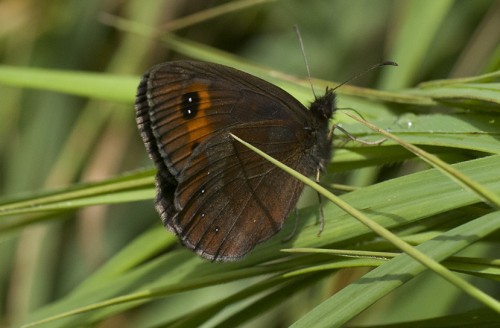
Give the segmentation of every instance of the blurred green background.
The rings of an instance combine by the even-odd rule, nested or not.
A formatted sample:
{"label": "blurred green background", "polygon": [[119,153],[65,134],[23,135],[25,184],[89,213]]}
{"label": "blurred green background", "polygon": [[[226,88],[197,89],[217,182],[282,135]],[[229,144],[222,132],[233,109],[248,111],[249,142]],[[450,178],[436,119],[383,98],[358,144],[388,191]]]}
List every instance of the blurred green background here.
{"label": "blurred green background", "polygon": [[[0,60],[3,65],[116,74],[138,83],[140,75],[154,63],[186,57],[168,48],[160,38],[168,31],[186,39],[231,53],[248,62],[292,75],[305,76],[306,72],[297,38],[292,29],[294,23],[300,27],[312,76],[332,81],[344,81],[373,64],[388,59],[398,62],[401,67],[371,71],[351,84],[389,90],[397,90],[413,87],[423,81],[478,75],[500,69],[500,2],[483,0],[467,1],[312,0],[248,1],[249,7],[228,13],[216,13],[184,27],[173,23],[177,19],[228,3],[237,4],[241,1],[179,0],[152,1],[130,0],[94,0],[78,1],[56,0],[2,0],[0,4]],[[132,101],[135,91],[131,88],[129,99],[122,102],[100,100],[48,91],[0,85],[0,192],[3,199],[68,187],[75,183],[100,181],[152,165],[137,132]],[[105,206],[95,206],[59,213],[43,224],[30,224],[20,229],[4,230],[0,236],[0,327],[25,320],[30,313],[65,296],[136,237],[161,223],[153,207],[153,189],[148,200]],[[366,325],[434,317],[473,308],[474,301],[458,297],[460,292],[427,274],[405,286],[400,294],[394,293],[358,317],[354,324]],[[186,306],[210,301],[215,293],[229,293],[234,287],[226,285],[218,289],[206,289],[155,302],[84,325],[96,325],[100,327],[152,327],[167,322]],[[322,283],[289,297],[288,302],[246,323],[248,327],[286,327],[315,304],[363,273],[364,269],[351,269],[323,278]],[[375,173],[361,170],[339,181],[356,185],[365,185],[420,169],[420,165],[414,163],[408,166],[390,165]],[[117,29],[116,16],[154,28],[159,33],[153,37]],[[447,107],[421,108],[402,105],[395,110],[400,114],[410,111],[448,111]],[[433,295],[443,300],[429,307],[429,290],[443,290]],[[17,218],[4,217],[4,223],[15,223]],[[430,288],[419,290],[423,282]],[[44,219],[43,213],[33,220]]]}

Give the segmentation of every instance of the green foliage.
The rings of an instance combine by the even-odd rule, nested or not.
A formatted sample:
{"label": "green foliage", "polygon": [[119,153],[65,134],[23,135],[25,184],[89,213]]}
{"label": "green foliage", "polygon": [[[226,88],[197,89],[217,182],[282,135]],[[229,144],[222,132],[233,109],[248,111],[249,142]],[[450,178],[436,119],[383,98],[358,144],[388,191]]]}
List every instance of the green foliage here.
{"label": "green foliage", "polygon": [[[34,3],[20,7],[4,5],[0,29],[0,96],[2,100],[0,115],[0,326],[40,323],[41,327],[91,326],[102,323],[124,327],[264,326],[327,327],[403,324],[414,327],[499,326],[499,276],[500,197],[500,55],[495,18],[499,10],[496,1],[339,1],[235,1],[208,8],[206,1],[125,1],[113,8],[98,0],[79,2],[52,1],[41,9]],[[334,122],[359,138],[374,141],[382,135],[350,117],[353,109],[369,122],[399,138],[370,146],[354,142],[337,130],[333,160],[323,178],[346,205],[396,234],[402,240],[471,283],[458,287],[445,281],[446,273],[435,274],[387,241],[333,203],[324,201],[325,229],[318,238],[318,206],[314,192],[307,190],[300,202],[298,228],[291,240],[283,241],[295,228],[291,219],[280,234],[259,246],[241,262],[220,264],[203,261],[193,253],[179,246],[175,236],[164,230],[153,208],[154,174],[135,127],[133,100],[140,73],[154,63],[181,57],[217,62],[244,70],[279,85],[307,104],[313,97],[307,80],[296,78],[306,72],[292,25],[299,24],[312,74],[316,93],[351,77],[373,64],[388,59],[398,62],[399,68],[387,67],[369,73],[338,90],[340,110]]]}

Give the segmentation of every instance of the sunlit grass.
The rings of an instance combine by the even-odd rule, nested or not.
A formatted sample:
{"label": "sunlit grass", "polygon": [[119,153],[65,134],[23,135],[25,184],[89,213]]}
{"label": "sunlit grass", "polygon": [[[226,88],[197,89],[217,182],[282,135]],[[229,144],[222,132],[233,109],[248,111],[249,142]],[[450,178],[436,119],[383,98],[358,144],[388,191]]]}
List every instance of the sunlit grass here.
{"label": "sunlit grass", "polygon": [[[9,13],[0,25],[2,64],[0,68],[2,107],[0,114],[0,234],[1,324],[30,324],[42,320],[52,320],[41,327],[70,327],[107,321],[123,327],[223,325],[320,327],[339,326],[348,323],[368,325],[436,317],[423,325],[438,326],[440,322],[489,322],[497,302],[479,302],[436,275],[418,274],[425,269],[404,254],[390,260],[360,256],[349,258],[323,254],[328,249],[394,252],[394,247],[331,203],[323,202],[327,227],[318,238],[316,195],[301,200],[298,228],[292,240],[282,241],[293,229],[292,219],[274,239],[261,245],[241,262],[226,264],[207,263],[179,246],[174,236],[164,230],[153,208],[153,171],[135,126],[133,102],[140,74],[152,64],[181,56],[222,63],[254,74],[281,86],[306,104],[313,99],[305,74],[305,70],[292,24],[300,26],[312,72],[317,93],[383,60],[395,60],[400,66],[372,72],[353,83],[366,87],[344,86],[338,90],[340,108],[334,121],[355,135],[371,141],[382,136],[350,118],[352,108],[370,122],[427,152],[414,155],[392,140],[375,147],[349,141],[341,132],[336,135],[334,156],[323,180],[357,187],[341,196],[341,200],[436,260],[494,298],[500,269],[497,258],[500,221],[496,200],[500,194],[500,96],[498,44],[491,17],[495,9],[492,1],[459,2],[317,1],[270,1],[230,12],[211,10],[205,23],[202,18],[170,35],[157,28],[205,7],[204,1],[149,3],[128,1],[116,10],[97,1],[47,5],[42,13],[33,5],[17,6],[7,1],[0,12]],[[461,187],[454,179],[418,159],[428,153],[467,177],[474,188]],[[101,24],[103,11],[127,19],[112,26]],[[284,249],[302,248],[301,253],[280,252]]]}

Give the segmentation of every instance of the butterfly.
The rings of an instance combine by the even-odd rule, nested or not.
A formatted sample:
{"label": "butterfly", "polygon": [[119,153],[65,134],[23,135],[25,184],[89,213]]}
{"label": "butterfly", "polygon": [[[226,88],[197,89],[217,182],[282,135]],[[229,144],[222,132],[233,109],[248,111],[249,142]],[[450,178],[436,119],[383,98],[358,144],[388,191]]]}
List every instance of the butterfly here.
{"label": "butterfly", "polygon": [[332,89],[327,88],[325,94],[312,102],[309,109],[284,90],[257,77],[233,68],[213,63],[182,60],[158,64],[144,74],[138,87],[135,106],[137,126],[146,148],[157,169],[156,180],[157,193],[155,203],[164,226],[175,233],[183,245],[210,261],[232,261],[240,259],[260,243],[268,239],[280,231],[287,216],[295,206],[303,189],[303,184],[232,138],[230,132],[306,176],[312,176],[324,169],[331,157],[332,139],[328,124],[336,109],[335,105],[336,95]]}

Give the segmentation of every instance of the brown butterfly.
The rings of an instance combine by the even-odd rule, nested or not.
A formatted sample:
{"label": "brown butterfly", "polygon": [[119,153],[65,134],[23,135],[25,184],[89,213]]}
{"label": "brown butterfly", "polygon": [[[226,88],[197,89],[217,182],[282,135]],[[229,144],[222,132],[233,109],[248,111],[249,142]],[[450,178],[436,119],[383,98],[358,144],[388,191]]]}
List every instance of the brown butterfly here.
{"label": "brown butterfly", "polygon": [[135,107],[138,127],[149,154],[158,169],[156,177],[157,192],[156,207],[165,226],[176,234],[185,246],[195,251],[204,258],[214,261],[230,261],[240,259],[257,245],[280,231],[286,217],[295,206],[303,188],[303,184],[236,141],[229,134],[234,134],[304,175],[311,176],[325,168],[331,157],[331,138],[328,123],[335,110],[335,92],[327,88],[324,96],[315,99],[309,110],[284,90],[259,78],[232,68],[212,63],[189,61],[172,61],[153,66],[143,77],[138,88]]}

